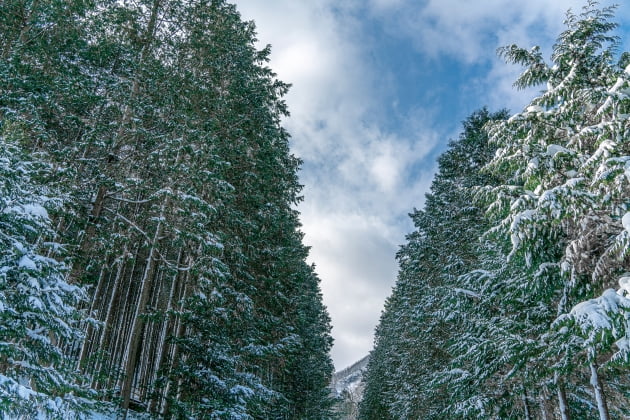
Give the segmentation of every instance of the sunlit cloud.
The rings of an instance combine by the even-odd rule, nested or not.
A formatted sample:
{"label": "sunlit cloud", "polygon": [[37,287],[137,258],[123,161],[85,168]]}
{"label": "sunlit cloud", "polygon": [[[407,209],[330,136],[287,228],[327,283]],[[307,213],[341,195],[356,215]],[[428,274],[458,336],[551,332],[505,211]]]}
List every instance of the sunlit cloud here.
{"label": "sunlit cloud", "polygon": [[[367,0],[317,0],[301,2],[290,0],[237,0],[237,6],[245,18],[256,20],[261,46],[272,44],[271,66],[281,80],[293,84],[286,98],[291,114],[283,123],[292,134],[292,151],[305,161],[299,178],[304,185],[305,200],[300,206],[306,244],[312,247],[310,256],[322,281],[324,300],[332,318],[335,343],[332,354],[336,367],[340,369],[363,357],[371,349],[373,331],[396,276],[395,253],[413,227],[407,215],[414,207],[421,208],[436,168],[435,158],[458,133],[460,120],[475,109],[487,105],[493,110],[506,107],[517,112],[536,91],[517,92],[511,86],[521,69],[505,64],[496,55],[496,47],[514,43],[526,47],[541,45],[547,54],[559,32],[567,9],[579,10],[584,2],[572,0],[515,2],[510,0]],[[407,91],[409,80],[401,77],[402,66],[434,66],[433,81],[463,69],[477,69],[462,80],[455,78],[453,84],[432,84],[420,78],[411,81],[425,95],[412,104],[394,93]],[[389,52],[378,51],[381,39],[375,35],[377,26],[381,37],[388,37],[391,45],[407,49],[400,54],[405,60],[393,64],[384,59]],[[620,16],[628,16],[628,7],[621,7]],[[458,69],[448,67],[457,63]]]}

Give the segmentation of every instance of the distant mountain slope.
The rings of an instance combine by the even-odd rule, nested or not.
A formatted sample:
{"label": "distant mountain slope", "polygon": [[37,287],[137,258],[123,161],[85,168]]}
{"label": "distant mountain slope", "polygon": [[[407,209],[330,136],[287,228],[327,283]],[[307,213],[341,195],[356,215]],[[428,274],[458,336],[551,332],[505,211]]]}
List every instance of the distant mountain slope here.
{"label": "distant mountain slope", "polygon": [[337,406],[337,410],[341,415],[341,420],[356,420],[358,413],[358,405],[362,398],[364,388],[363,375],[369,360],[368,355],[350,366],[334,374],[332,380],[331,387],[336,397],[340,398]]}
{"label": "distant mountain slope", "polygon": [[362,382],[363,372],[367,366],[369,359],[368,355],[350,366],[334,374],[331,386],[335,391],[336,395],[341,395],[344,390],[355,390]]}

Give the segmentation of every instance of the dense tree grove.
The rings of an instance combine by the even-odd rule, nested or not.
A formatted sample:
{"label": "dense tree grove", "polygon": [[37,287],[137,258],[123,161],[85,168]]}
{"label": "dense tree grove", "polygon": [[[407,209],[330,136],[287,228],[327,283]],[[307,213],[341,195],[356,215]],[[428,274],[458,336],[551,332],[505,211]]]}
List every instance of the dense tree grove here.
{"label": "dense tree grove", "polygon": [[0,412],[32,417],[37,413],[100,409],[99,404],[169,418],[258,419],[326,419],[331,417],[330,378],[332,374],[330,321],[322,302],[317,275],[308,263],[295,204],[301,199],[297,173],[301,161],[289,152],[289,136],[279,123],[288,112],[282,98],[288,89],[267,66],[270,49],[256,50],[254,24],[242,20],[234,5],[222,0],[70,0],[64,1],[4,0],[0,16],[0,352]]}
{"label": "dense tree grove", "polygon": [[508,119],[505,111],[494,115],[482,109],[465,121],[462,135],[439,160],[439,169],[424,208],[411,214],[416,228],[398,254],[399,277],[380,320],[366,376],[366,389],[360,408],[361,420],[401,419],[621,419],[630,417],[628,368],[630,364],[630,64],[627,53],[616,59],[617,39],[611,35],[613,10],[590,2],[580,14],[568,13],[565,31],[560,34],[548,64],[537,47],[528,51],[513,45],[499,51],[509,61],[526,67],[515,85],[520,88],[545,84],[545,88],[524,110]]}

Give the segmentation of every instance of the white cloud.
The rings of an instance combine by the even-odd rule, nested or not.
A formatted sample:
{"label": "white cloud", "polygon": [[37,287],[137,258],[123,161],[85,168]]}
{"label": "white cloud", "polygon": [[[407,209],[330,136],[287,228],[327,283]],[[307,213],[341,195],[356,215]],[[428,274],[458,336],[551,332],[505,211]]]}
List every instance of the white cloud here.
{"label": "white cloud", "polygon": [[389,294],[396,268],[394,257],[398,245],[395,231],[378,218],[368,216],[358,209],[357,213],[327,213],[316,208],[304,209],[302,219],[306,228],[305,242],[312,247],[311,259],[315,261],[318,273],[322,279],[324,294],[324,302],[330,310],[333,320],[333,331],[336,341],[332,354],[338,369],[356,361],[358,355],[366,354],[372,346],[372,331],[378,321],[385,296]]}
{"label": "white cloud", "polygon": [[272,44],[271,66],[280,79],[293,85],[286,98],[292,116],[284,123],[293,137],[292,150],[305,161],[300,181],[305,185],[305,201],[300,207],[306,244],[312,246],[311,258],[322,281],[324,300],[332,317],[334,342],[333,356],[337,369],[342,368],[364,356],[372,347],[372,333],[396,275],[395,253],[412,227],[407,213],[422,206],[435,169],[435,162],[426,160],[443,147],[448,138],[434,120],[432,111],[423,104],[407,115],[396,115],[402,127],[388,128],[385,118],[398,111],[396,99],[384,92],[398,83],[395,71],[377,75],[370,61],[372,35],[365,32],[370,26],[358,19],[366,13],[393,38],[411,41],[417,53],[437,60],[445,56],[465,64],[483,64],[489,67],[489,73],[469,82],[470,92],[478,95],[479,106],[507,107],[517,112],[532,92],[518,93],[510,87],[520,69],[503,64],[494,54],[497,46],[514,43],[524,46],[539,44],[550,46],[561,29],[565,10],[572,6],[578,11],[583,0],[530,0],[526,2],[507,0],[431,0],[419,2],[414,0],[345,0],[318,0],[299,2],[292,0],[237,0],[237,6],[245,18],[256,20],[261,45]]}
{"label": "white cloud", "polygon": [[550,36],[555,36],[562,27],[563,18],[569,7],[578,12],[584,3],[582,0],[559,0],[551,2],[547,0],[530,0],[526,2],[515,2],[511,0],[488,0],[480,1],[458,0],[430,0],[420,3],[413,0],[407,0],[403,2],[392,2],[389,8],[383,8],[383,2],[376,2],[373,13],[382,17],[389,25],[392,34],[413,39],[418,50],[433,56],[448,54],[464,61],[472,62],[486,60],[494,55],[494,49],[489,47],[511,43],[525,43],[535,40],[547,40]]}
{"label": "white cloud", "polygon": [[395,253],[404,233],[393,221],[395,216],[388,207],[391,197],[399,191],[405,171],[409,169],[410,151],[404,140],[381,131],[371,116],[377,115],[378,104],[372,95],[377,85],[376,77],[363,62],[365,53],[359,39],[352,36],[354,22],[350,15],[336,9],[334,1],[296,2],[285,0],[264,1],[244,0],[237,4],[245,18],[256,20],[261,44],[272,43],[271,66],[281,79],[293,85],[286,99],[292,115],[285,124],[293,138],[293,151],[306,161],[300,179],[305,185],[305,202],[300,208],[306,245],[312,246],[311,258],[321,279],[324,298],[332,319],[335,342],[333,357],[337,368],[342,368],[367,354],[372,345],[372,332],[378,320],[385,296],[388,294],[396,274]]}
{"label": "white cloud", "polygon": [[[501,108],[506,107],[516,112],[536,93],[536,88],[521,93],[511,87],[521,70],[516,66],[509,66],[496,56],[496,49],[501,46],[514,44],[527,48],[537,45],[541,46],[545,58],[549,57],[553,43],[560,32],[565,29],[563,22],[569,9],[576,14],[581,13],[586,0],[532,0],[516,2],[512,0],[486,0],[480,1],[458,0],[429,0],[422,2],[411,0],[391,1],[375,0],[370,3],[372,16],[383,21],[391,36],[410,39],[418,52],[436,59],[445,55],[467,64],[490,63],[490,70],[486,77],[476,81],[482,85],[480,103]],[[618,20],[630,18],[630,7],[621,3],[616,14]],[[615,2],[603,0],[603,5],[609,5]]]}

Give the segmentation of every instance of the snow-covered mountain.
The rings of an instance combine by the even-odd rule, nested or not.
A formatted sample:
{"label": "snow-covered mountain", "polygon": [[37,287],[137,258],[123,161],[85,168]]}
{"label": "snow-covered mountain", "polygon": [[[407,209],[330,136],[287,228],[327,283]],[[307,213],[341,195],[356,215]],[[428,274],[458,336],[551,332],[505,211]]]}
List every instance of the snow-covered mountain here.
{"label": "snow-covered mountain", "polygon": [[348,367],[334,374],[332,381],[332,387],[338,396],[342,394],[344,390],[354,392],[360,388],[361,393],[363,389],[362,382],[363,373],[367,366],[369,360],[369,356],[367,356]]}
{"label": "snow-covered mountain", "polygon": [[364,388],[363,375],[369,360],[368,355],[350,366],[334,374],[332,380],[331,387],[334,393],[339,399],[338,410],[341,415],[343,420],[353,420],[357,418],[358,412],[358,405],[362,398]]}

